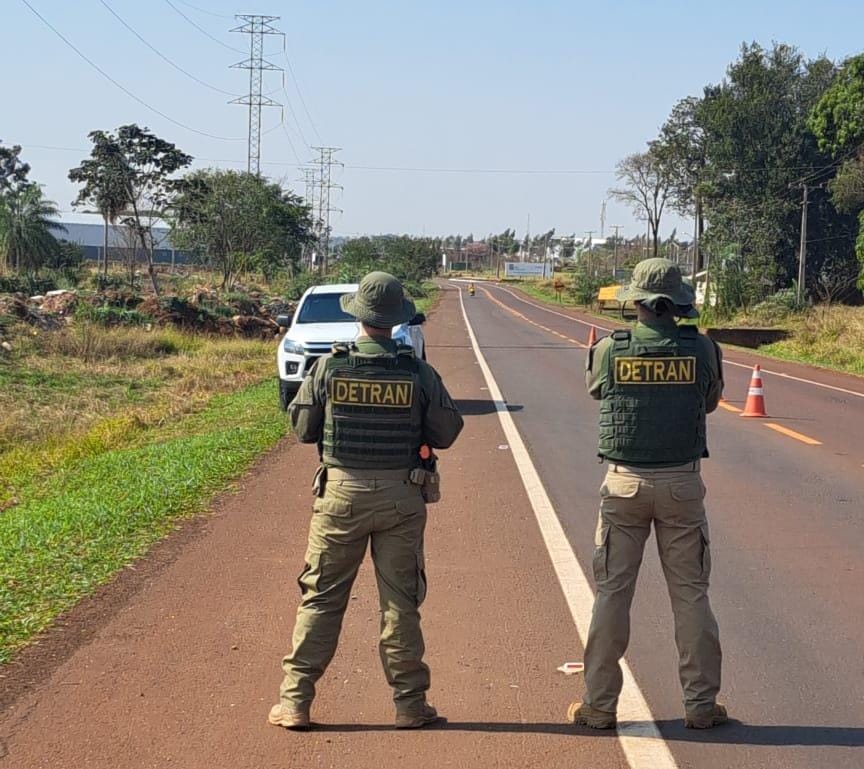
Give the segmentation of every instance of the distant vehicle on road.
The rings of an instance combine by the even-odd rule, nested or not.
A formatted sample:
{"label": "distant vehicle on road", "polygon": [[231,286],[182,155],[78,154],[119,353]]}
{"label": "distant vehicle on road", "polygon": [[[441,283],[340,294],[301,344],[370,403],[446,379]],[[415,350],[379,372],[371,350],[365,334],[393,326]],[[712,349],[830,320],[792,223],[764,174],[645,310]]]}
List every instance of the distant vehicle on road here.
{"label": "distant vehicle on road", "polygon": [[[330,353],[334,343],[355,341],[360,332],[360,324],[340,308],[340,296],[357,292],[358,284],[316,285],[307,290],[301,298],[293,316],[278,316],[277,323],[288,330],[279,343],[277,353],[280,407],[285,410],[317,359],[323,355]],[[421,326],[426,320],[424,313],[419,313],[408,323],[401,324],[393,328],[393,337],[397,342],[413,347],[418,358],[426,360],[425,342]]]}

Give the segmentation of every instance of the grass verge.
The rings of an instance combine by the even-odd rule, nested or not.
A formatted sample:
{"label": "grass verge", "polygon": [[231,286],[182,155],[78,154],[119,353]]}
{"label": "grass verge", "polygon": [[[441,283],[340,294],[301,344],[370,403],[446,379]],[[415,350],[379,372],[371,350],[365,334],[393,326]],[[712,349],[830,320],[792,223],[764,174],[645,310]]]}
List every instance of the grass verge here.
{"label": "grass verge", "polygon": [[786,326],[792,332],[790,338],[759,348],[758,353],[785,360],[800,362],[858,375],[864,375],[864,307],[852,307],[836,306],[814,308],[805,314],[799,314],[789,318]]}
{"label": "grass verge", "polygon": [[173,423],[145,430],[132,445],[107,451],[72,462],[46,480],[19,490],[25,501],[0,514],[0,663],[8,661],[16,649],[49,625],[51,621],[143,553],[177,525],[180,520],[201,511],[215,494],[246,469],[254,459],[286,433],[285,418],[278,411],[273,382],[266,381],[232,394],[215,396],[202,410]]}

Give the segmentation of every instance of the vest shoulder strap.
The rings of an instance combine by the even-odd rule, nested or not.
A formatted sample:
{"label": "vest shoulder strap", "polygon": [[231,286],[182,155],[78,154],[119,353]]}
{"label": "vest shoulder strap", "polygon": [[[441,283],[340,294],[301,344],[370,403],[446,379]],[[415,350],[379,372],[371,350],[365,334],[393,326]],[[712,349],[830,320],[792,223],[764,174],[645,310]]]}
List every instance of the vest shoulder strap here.
{"label": "vest shoulder strap", "polygon": [[699,347],[699,331],[697,327],[692,325],[680,325],[678,328],[678,342],[680,347],[691,349]]}
{"label": "vest shoulder strap", "polygon": [[612,332],[611,337],[613,340],[613,349],[619,351],[629,349],[632,335],[630,329],[619,329]]}

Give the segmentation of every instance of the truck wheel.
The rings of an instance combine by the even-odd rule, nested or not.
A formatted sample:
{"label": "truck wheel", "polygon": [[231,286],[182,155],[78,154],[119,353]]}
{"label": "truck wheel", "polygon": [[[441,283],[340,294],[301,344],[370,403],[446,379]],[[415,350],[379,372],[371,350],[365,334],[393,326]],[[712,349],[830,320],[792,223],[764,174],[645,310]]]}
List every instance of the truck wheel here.
{"label": "truck wheel", "polygon": [[279,379],[279,400],[281,411],[287,411],[288,406],[296,394],[299,388],[293,384]]}

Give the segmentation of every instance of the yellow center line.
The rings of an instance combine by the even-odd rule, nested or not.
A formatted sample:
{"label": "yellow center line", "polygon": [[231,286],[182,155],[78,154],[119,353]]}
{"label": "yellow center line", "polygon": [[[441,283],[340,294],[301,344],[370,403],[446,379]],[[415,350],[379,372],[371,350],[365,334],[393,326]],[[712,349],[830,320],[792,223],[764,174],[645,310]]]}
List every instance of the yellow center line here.
{"label": "yellow center line", "polygon": [[719,407],[731,412],[739,413],[743,410],[724,401],[718,403]]}
{"label": "yellow center line", "polygon": [[587,345],[547,327],[529,318],[510,307],[496,298],[485,288],[481,288],[482,292],[486,295],[487,298],[502,308],[516,317],[546,332],[557,336],[565,340],[582,348],[587,348]]}
{"label": "yellow center line", "polygon": [[[568,341],[582,348],[588,348],[586,344],[555,331],[534,321],[510,307],[491,295],[487,289],[481,288],[487,298],[508,312],[534,326]],[[764,423],[765,427],[809,445],[822,445],[822,442],[810,437],[775,423]],[[742,409],[721,400],[717,406],[727,411],[735,413],[741,413]]]}
{"label": "yellow center line", "polygon": [[764,423],[764,426],[768,428],[809,445],[822,445],[822,442],[775,423]]}

